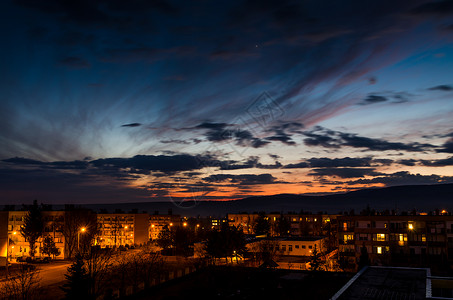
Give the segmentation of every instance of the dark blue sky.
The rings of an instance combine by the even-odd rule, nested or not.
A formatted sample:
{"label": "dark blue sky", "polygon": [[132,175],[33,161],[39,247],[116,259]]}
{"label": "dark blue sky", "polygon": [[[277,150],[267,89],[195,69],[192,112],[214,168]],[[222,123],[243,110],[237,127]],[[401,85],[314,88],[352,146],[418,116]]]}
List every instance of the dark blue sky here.
{"label": "dark blue sky", "polygon": [[453,182],[453,1],[87,1],[43,1],[19,0],[1,2],[2,31],[0,97],[0,203],[39,201],[58,203],[149,201],[179,199],[236,199],[244,196],[283,193],[330,193],[372,186]]}

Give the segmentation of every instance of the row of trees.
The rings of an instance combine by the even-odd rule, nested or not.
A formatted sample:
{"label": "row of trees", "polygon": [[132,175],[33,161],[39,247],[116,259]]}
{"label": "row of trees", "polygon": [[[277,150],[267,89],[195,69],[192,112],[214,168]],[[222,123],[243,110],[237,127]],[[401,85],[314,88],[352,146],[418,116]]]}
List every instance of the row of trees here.
{"label": "row of trees", "polygon": [[139,285],[143,283],[145,288],[149,286],[153,279],[160,278],[165,270],[164,262],[160,254],[153,252],[147,247],[136,253],[124,253],[119,256],[115,255],[112,249],[102,249],[93,245],[85,254],[78,253],[75,257],[73,264],[68,268],[68,272],[65,276],[68,281],[61,287],[65,294],[65,299],[96,299],[102,295],[106,299],[113,297],[112,293],[114,288],[119,290],[123,296],[127,286],[132,286],[134,290],[138,290]]}

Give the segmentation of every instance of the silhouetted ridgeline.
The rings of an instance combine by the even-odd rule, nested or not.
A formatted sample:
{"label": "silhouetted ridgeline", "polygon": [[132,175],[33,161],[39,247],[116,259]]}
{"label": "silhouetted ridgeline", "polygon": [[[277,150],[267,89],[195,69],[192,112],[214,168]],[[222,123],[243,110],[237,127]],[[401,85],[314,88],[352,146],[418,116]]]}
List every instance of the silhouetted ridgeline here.
{"label": "silhouetted ridgeline", "polygon": [[[125,213],[135,209],[139,212],[145,211],[151,214],[158,210],[160,214],[167,214],[170,208],[174,214],[178,214],[186,216],[223,216],[227,213],[267,211],[271,212],[283,212],[294,211],[298,213],[302,210],[311,212],[326,211],[330,213],[336,213],[353,209],[358,213],[368,205],[376,210],[393,209],[400,211],[416,209],[420,211],[431,211],[437,208],[453,212],[453,184],[439,184],[437,185],[423,185],[399,186],[376,189],[366,189],[345,193],[320,196],[309,196],[290,194],[251,197],[234,201],[202,201],[195,203],[185,202],[181,204],[187,208],[182,208],[170,202],[121,203],[111,204],[86,204],[82,206],[97,210],[106,209],[109,213],[121,208]],[[54,209],[63,209],[61,205],[53,205]],[[16,209],[21,207],[16,205]]]}

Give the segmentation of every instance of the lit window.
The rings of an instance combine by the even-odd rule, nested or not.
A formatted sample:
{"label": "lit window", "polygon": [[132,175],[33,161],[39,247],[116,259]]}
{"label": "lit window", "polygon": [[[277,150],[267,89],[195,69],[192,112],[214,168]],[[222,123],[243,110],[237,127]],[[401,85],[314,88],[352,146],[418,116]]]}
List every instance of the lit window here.
{"label": "lit window", "polygon": [[377,247],[377,254],[382,254],[382,247]]}
{"label": "lit window", "polygon": [[377,241],[385,241],[385,234],[377,234]]}
{"label": "lit window", "polygon": [[413,230],[414,228],[413,224],[409,223],[411,224],[408,224],[408,228],[409,230]]}

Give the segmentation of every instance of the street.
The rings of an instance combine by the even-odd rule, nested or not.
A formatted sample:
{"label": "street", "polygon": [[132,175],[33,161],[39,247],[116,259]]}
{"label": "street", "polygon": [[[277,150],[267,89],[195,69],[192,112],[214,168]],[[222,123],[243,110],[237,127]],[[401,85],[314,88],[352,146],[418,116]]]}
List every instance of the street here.
{"label": "street", "polygon": [[43,287],[54,284],[59,283],[65,280],[64,274],[66,274],[68,268],[71,264],[71,262],[61,261],[56,261],[58,262],[53,262],[49,264],[45,264],[37,265],[37,270],[39,270],[39,275],[41,279],[40,283]]}

